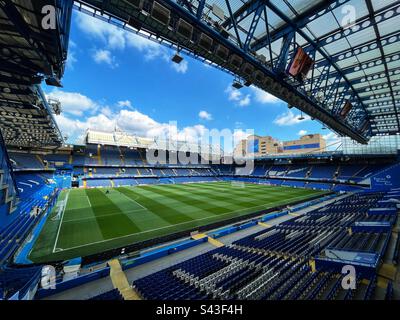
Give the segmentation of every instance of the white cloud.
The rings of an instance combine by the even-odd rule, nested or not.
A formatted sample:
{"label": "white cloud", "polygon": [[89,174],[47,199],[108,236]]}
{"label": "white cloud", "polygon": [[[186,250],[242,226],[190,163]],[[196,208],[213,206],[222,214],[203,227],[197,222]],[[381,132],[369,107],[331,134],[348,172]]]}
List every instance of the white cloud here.
{"label": "white cloud", "polygon": [[306,130],[300,130],[298,133],[299,136],[303,136],[307,134],[309,132]]}
{"label": "white cloud", "polygon": [[[48,96],[57,97],[61,102],[63,107],[64,113],[55,117],[58,125],[64,136],[69,137],[68,142],[82,143],[87,129],[101,130],[111,132],[117,127],[126,132],[146,137],[160,137],[197,142],[207,130],[205,126],[200,124],[189,126],[179,129],[175,122],[165,123],[158,122],[149,116],[137,110],[132,110],[131,102],[127,100],[117,102],[117,105],[122,108],[116,111],[105,105],[100,105],[96,103],[91,99],[79,93],[65,92],[56,89]],[[90,110],[96,110],[97,114],[85,117],[84,112]],[[207,113],[207,118],[212,116]],[[206,116],[202,112],[201,115]]]}
{"label": "white cloud", "polygon": [[172,65],[173,69],[179,73],[185,74],[187,72],[188,68],[188,64],[187,60],[184,60],[179,63],[180,64],[173,63]]}
{"label": "white cloud", "polygon": [[205,110],[201,110],[203,111],[200,111],[198,115],[200,119],[205,120],[212,120],[212,115],[206,111]]}
{"label": "white cloud", "polygon": [[131,33],[127,33],[126,36],[126,42],[129,47],[134,48],[138,50],[146,53],[146,59],[150,60],[158,56],[162,56],[165,51],[166,53],[166,49],[157,43],[136,34]]}
{"label": "white cloud", "polygon": [[[77,23],[79,28],[90,37],[94,37],[98,40],[102,41],[105,46],[105,50],[111,51],[118,50],[122,51],[128,48],[134,49],[142,52],[145,60],[150,61],[156,59],[156,58],[161,59],[170,65],[172,69],[179,73],[185,74],[188,69],[188,61],[184,60],[179,65],[174,63],[171,61],[172,51],[164,47],[157,43],[138,35],[122,29],[98,19],[94,18],[82,13],[77,13]],[[113,61],[114,65],[117,62]]]}
{"label": "white cloud", "polygon": [[99,49],[94,52],[93,57],[94,61],[99,64],[104,63],[108,65],[113,68],[116,67],[118,67],[118,65],[115,61],[115,58],[109,50]]}
{"label": "white cloud", "polygon": [[70,40],[69,41],[69,46],[67,59],[66,63],[66,67],[73,71],[74,67],[74,66],[77,61],[76,54],[76,44],[74,41]]}
{"label": "white cloud", "polygon": [[250,94],[247,94],[244,98],[239,101],[239,106],[247,106],[249,105],[251,101],[250,98]]}
{"label": "white cloud", "polygon": [[124,30],[120,29],[115,26],[103,21],[87,15],[82,13],[78,13],[76,17],[77,17],[77,24],[80,29],[89,36],[97,38],[99,40],[103,41],[106,46],[110,49],[125,49],[126,43],[126,38]]}
{"label": "white cloud", "polygon": [[127,100],[123,100],[125,101],[118,101],[118,103],[117,103],[119,107],[125,107],[132,108],[132,106],[131,101]]}
{"label": "white cloud", "polygon": [[235,145],[241,141],[246,139],[253,133],[247,132],[241,129],[236,129],[234,132],[233,136],[235,144]]}
{"label": "white cloud", "polygon": [[80,116],[85,112],[95,112],[99,107],[99,105],[88,97],[76,92],[67,92],[60,90],[56,88],[51,92],[47,96],[51,98],[59,100],[61,103],[63,112],[66,113],[78,116]]}
{"label": "white cloud", "polygon": [[327,149],[330,150],[334,150],[338,148],[340,146],[341,142],[341,137],[337,135],[337,134],[333,132],[326,133],[328,134],[323,135],[323,137],[326,141]]}
{"label": "white cloud", "polygon": [[230,85],[225,89],[225,93],[229,94],[228,95],[228,99],[231,101],[235,101],[238,106],[243,106],[241,107],[247,106],[251,103],[250,94],[248,94],[244,96],[239,90],[234,88]]}
{"label": "white cloud", "polygon": [[237,101],[241,99],[242,94],[239,90],[235,89],[231,86],[230,85],[226,88],[225,92],[228,93],[228,99],[231,101]]}
{"label": "white cloud", "polygon": [[240,129],[244,127],[244,123],[240,121],[236,121],[235,123],[235,127],[238,129]]}
{"label": "white cloud", "polygon": [[298,113],[297,115],[292,112],[294,111],[289,110],[289,111],[278,116],[274,121],[274,123],[280,126],[290,126],[298,124],[302,122],[310,120],[310,118],[308,115],[304,115],[304,120],[299,120],[300,115]]}
{"label": "white cloud", "polygon": [[282,101],[280,99],[265,91],[253,86],[250,87],[254,94],[255,100],[260,103],[265,104],[269,103],[270,104],[276,103]]}

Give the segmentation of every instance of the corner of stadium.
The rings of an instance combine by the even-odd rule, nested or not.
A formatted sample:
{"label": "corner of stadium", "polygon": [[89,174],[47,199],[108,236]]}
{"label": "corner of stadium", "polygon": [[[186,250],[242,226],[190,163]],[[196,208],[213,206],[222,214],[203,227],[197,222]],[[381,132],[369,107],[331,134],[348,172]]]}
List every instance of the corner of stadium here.
{"label": "corner of stadium", "polygon": [[[400,154],[400,120],[399,113],[400,87],[400,1],[345,0],[327,1],[303,1],[115,0],[109,1],[87,0],[2,0],[0,7],[0,300],[227,300],[235,302],[247,300],[400,300],[399,264]],[[234,91],[253,86],[276,97],[301,113],[301,118],[319,123],[339,136],[339,145],[328,145],[321,134],[304,134],[300,139],[281,142],[269,136],[252,135],[240,141],[230,153],[210,142],[169,141],[116,129],[112,131],[87,128],[81,143],[69,143],[59,128],[56,119],[64,110],[61,102],[49,98],[42,85],[60,88],[66,75],[72,12],[88,15],[175,51],[172,62],[178,65],[185,59],[195,59],[232,76]],[[339,14],[356,9],[357,15],[350,26],[342,27]]]}

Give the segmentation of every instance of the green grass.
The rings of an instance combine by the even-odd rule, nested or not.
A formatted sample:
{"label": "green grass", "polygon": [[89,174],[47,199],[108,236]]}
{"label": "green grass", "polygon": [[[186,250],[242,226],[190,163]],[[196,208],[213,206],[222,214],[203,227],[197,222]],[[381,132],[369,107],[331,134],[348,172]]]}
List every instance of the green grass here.
{"label": "green grass", "polygon": [[215,222],[252,213],[258,211],[306,199],[325,192],[311,190],[248,184],[241,186],[233,185],[227,182],[212,183],[140,186],[134,187],[120,187],[112,189],[106,195],[106,189],[74,189],[63,191],[42,232],[37,240],[29,257],[33,262],[40,262],[69,259],[74,257],[88,255],[169,234],[190,229]]}

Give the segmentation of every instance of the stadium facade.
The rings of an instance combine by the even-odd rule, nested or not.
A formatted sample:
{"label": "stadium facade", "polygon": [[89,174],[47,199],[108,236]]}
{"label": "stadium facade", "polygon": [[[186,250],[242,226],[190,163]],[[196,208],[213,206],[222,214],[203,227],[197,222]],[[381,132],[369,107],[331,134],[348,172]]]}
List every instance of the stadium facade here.
{"label": "stadium facade", "polygon": [[267,155],[274,155],[285,154],[289,155],[307,153],[322,153],[326,151],[326,142],[321,134],[309,134],[301,136],[298,140],[291,140],[282,142],[270,136],[263,137],[254,135],[248,137],[237,144],[234,151],[234,154],[244,156],[259,157]]}

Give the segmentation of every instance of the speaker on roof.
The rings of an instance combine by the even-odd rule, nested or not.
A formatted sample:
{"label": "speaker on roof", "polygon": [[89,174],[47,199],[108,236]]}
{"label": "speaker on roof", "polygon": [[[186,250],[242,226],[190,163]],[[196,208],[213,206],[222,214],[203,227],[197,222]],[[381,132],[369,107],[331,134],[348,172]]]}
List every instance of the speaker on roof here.
{"label": "speaker on roof", "polygon": [[211,51],[213,41],[212,38],[203,33],[200,36],[199,43],[198,41],[199,46],[208,51]]}
{"label": "speaker on roof", "polygon": [[233,54],[230,58],[230,60],[229,61],[232,66],[238,69],[239,69],[242,64],[243,60],[243,59],[235,54]]}
{"label": "speaker on roof", "polygon": [[296,53],[289,66],[288,71],[289,74],[300,81],[302,81],[306,78],[308,73],[314,64],[314,62],[301,47],[298,47]]}
{"label": "speaker on roof", "polygon": [[157,21],[166,26],[169,24],[170,16],[170,10],[165,7],[157,2],[155,1],[153,4],[151,15],[153,19],[157,20]]}
{"label": "speaker on roof", "polygon": [[177,30],[176,28],[177,33],[190,40],[192,37],[193,31],[193,27],[192,25],[181,18],[180,18],[177,25]]}
{"label": "speaker on roof", "polygon": [[215,52],[216,56],[220,58],[226,62],[229,56],[229,50],[225,47],[219,44],[218,45]]}
{"label": "speaker on roof", "polygon": [[248,63],[244,63],[242,67],[242,72],[248,76],[252,75],[253,71],[254,71],[254,67],[250,64]]}
{"label": "speaker on roof", "polygon": [[219,31],[222,37],[225,37],[223,38],[228,39],[230,34],[229,33],[225,28],[221,27],[220,26]]}
{"label": "speaker on roof", "polygon": [[353,107],[353,106],[350,102],[349,100],[346,100],[345,104],[340,113],[340,116],[344,119],[346,118],[348,114],[351,110]]}
{"label": "speaker on roof", "polygon": [[258,82],[262,82],[264,79],[264,73],[262,71],[258,70],[257,69],[254,73],[254,79]]}
{"label": "speaker on roof", "polygon": [[269,86],[272,84],[272,79],[268,77],[266,77],[264,81],[264,85]]}
{"label": "speaker on roof", "polygon": [[142,23],[133,17],[129,17],[128,24],[129,25],[134,28],[138,30],[141,30],[142,26]]}
{"label": "speaker on roof", "polygon": [[123,0],[136,8],[141,9],[143,6],[143,0]]}
{"label": "speaker on roof", "polygon": [[261,54],[259,55],[257,55],[257,57],[262,63],[266,63],[266,59],[265,55]]}

